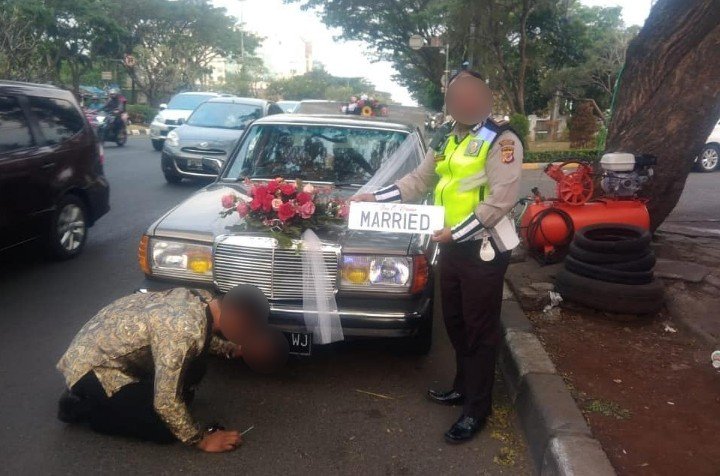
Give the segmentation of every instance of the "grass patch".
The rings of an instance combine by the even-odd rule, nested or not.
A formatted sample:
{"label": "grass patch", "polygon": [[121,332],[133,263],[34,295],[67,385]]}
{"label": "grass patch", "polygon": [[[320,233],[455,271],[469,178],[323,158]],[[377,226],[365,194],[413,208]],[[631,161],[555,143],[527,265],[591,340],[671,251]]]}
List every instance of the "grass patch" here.
{"label": "grass patch", "polygon": [[594,399],[585,404],[585,410],[589,412],[601,414],[608,417],[613,417],[619,420],[625,420],[631,418],[631,413],[629,410],[621,408],[617,403],[609,401],[597,399]]}

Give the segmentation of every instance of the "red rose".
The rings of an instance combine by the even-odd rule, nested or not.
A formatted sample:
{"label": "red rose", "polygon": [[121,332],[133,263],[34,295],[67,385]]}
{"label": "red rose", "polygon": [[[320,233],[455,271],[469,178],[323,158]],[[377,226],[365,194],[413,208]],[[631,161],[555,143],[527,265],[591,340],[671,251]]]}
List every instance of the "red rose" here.
{"label": "red rose", "polygon": [[293,183],[284,182],[286,183],[281,184],[280,187],[281,192],[286,196],[290,196],[296,192],[296,185]]}
{"label": "red rose", "polygon": [[296,210],[292,203],[288,202],[284,202],[277,210],[278,218],[284,222],[290,219],[296,215]]}
{"label": "red rose", "polygon": [[255,197],[261,198],[268,194],[268,190],[267,186],[261,185],[259,185],[252,188],[251,191],[252,196]]}
{"label": "red rose", "polygon": [[263,199],[259,197],[254,197],[250,203],[250,207],[253,211],[257,211],[261,209],[263,206]]}
{"label": "red rose", "polygon": [[236,209],[240,217],[243,218],[249,214],[250,208],[246,202],[242,201],[241,201],[237,203]]}
{"label": "red rose", "polygon": [[343,203],[339,205],[338,214],[339,217],[344,218],[348,217],[349,213],[349,207],[348,203]]}
{"label": "red rose", "polygon": [[299,205],[302,205],[312,200],[312,196],[308,193],[304,192],[301,192],[297,194],[296,200]]}
{"label": "red rose", "polygon": [[274,196],[270,194],[266,194],[262,199],[262,207],[265,212],[271,212],[273,208],[272,204],[274,199]]}
{"label": "red rose", "polygon": [[270,194],[275,194],[275,193],[279,188],[279,184],[276,180],[268,182],[266,189],[267,187],[267,192]]}

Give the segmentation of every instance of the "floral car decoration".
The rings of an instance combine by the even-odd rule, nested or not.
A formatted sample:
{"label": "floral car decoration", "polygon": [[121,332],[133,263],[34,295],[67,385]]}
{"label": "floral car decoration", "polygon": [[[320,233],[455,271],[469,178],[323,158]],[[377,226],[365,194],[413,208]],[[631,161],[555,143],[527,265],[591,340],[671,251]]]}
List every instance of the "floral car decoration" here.
{"label": "floral car decoration", "polygon": [[281,177],[265,182],[253,182],[247,178],[245,185],[251,196],[239,196],[233,193],[225,195],[221,198],[223,210],[219,213],[224,218],[236,212],[243,221],[240,225],[246,229],[267,231],[277,240],[280,246],[289,248],[294,246],[293,240],[298,240],[306,229],[316,230],[334,225],[344,224],[349,212],[349,206],[346,201],[333,196],[333,189],[329,187],[322,187],[306,184],[299,180],[288,181]]}

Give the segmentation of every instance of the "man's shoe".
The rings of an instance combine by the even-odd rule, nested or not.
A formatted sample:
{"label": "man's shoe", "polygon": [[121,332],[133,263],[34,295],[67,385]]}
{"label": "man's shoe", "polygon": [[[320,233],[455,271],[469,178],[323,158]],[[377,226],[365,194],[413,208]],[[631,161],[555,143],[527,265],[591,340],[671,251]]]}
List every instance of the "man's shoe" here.
{"label": "man's shoe", "polygon": [[430,389],[432,390],[428,390],[428,398],[433,402],[445,405],[459,405],[463,404],[464,400],[464,396],[460,393],[454,390],[444,392],[440,392]]}
{"label": "man's shoe", "polygon": [[84,422],[87,418],[87,411],[84,399],[76,394],[69,390],[65,390],[61,396],[58,403],[58,419],[63,422],[70,424]]}
{"label": "man's shoe", "polygon": [[453,444],[462,443],[471,440],[475,435],[478,432],[485,426],[486,419],[479,419],[463,415],[458,420],[444,435],[446,441]]}

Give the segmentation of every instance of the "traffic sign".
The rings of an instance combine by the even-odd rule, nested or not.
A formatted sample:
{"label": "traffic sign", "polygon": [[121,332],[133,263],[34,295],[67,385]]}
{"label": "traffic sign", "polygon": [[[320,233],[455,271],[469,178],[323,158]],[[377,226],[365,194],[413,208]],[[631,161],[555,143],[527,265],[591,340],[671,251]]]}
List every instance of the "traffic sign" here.
{"label": "traffic sign", "polygon": [[106,80],[108,81],[113,79],[113,76],[111,71],[102,71],[101,74],[101,78],[102,80]]}
{"label": "traffic sign", "polygon": [[425,43],[425,39],[420,35],[415,34],[410,37],[408,42],[411,49],[415,50],[419,50],[423,47]]}

